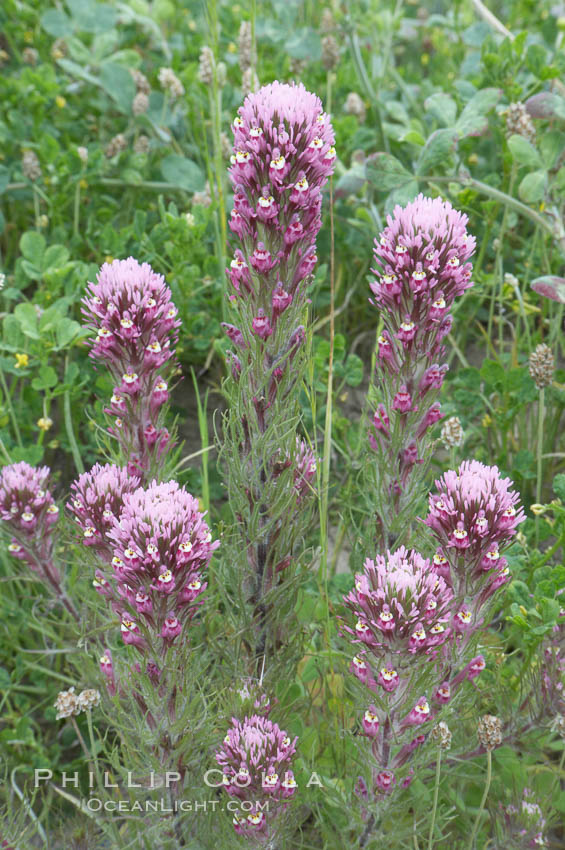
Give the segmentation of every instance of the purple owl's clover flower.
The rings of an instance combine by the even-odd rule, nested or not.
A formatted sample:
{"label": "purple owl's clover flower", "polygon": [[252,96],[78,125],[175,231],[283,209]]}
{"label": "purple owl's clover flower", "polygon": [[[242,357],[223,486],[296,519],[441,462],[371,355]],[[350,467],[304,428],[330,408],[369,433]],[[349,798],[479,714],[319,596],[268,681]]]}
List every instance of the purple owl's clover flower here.
{"label": "purple owl's clover flower", "polygon": [[82,533],[81,540],[95,554],[97,565],[93,583],[97,591],[108,600],[112,608],[121,617],[121,632],[124,643],[136,646],[142,653],[147,650],[153,656],[158,656],[176,641],[201,604],[200,597],[207,587],[203,573],[220,541],[214,541],[196,499],[176,482],[159,483],[155,480],[146,488],[139,486],[139,479],[129,476],[127,470],[108,464],[103,466],[97,465],[74,482],[68,507]]}
{"label": "purple owl's clover flower", "polygon": [[104,576],[110,587],[103,586],[120,616],[123,642],[144,649],[148,642],[154,647],[160,644],[163,649],[172,644],[183,631],[201,603],[199,598],[207,586],[203,573],[220,541],[214,541],[195,498],[175,482],[159,483],[154,481],[146,488],[141,487],[123,496],[123,509],[107,535],[113,550],[110,568]]}
{"label": "purple owl's clover flower", "polygon": [[223,772],[223,787],[228,795],[248,804],[245,812],[236,811],[233,820],[235,832],[250,837],[263,835],[267,837],[285,809],[288,802],[295,794],[298,787],[292,769],[293,758],[296,753],[297,738],[292,739],[274,722],[263,716],[253,715],[240,721],[234,717],[221,746],[216,753],[216,760]]}
{"label": "purple owl's clover flower", "polygon": [[59,510],[50,491],[50,470],[47,466],[35,468],[24,462],[4,466],[0,472],[0,518],[12,537],[8,547],[8,553],[26,564],[50,589],[73,616],[79,618],[76,610],[61,587],[62,577],[54,561],[54,542],[53,527],[59,518]]}
{"label": "purple owl's clover flower", "polygon": [[131,257],[126,260],[115,260],[102,266],[95,283],[90,283],[83,301],[83,313],[87,327],[97,334],[91,342],[90,357],[106,366],[115,384],[111,399],[105,412],[114,419],[110,431],[117,439],[124,457],[128,459],[128,472],[146,478],[158,469],[163,457],[172,447],[169,432],[162,425],[162,409],[169,396],[169,384],[176,363],[175,351],[180,323],[177,309],[171,300],[171,293],[162,276],[154,272],[147,263],[141,264]]}
{"label": "purple owl's clover flower", "polygon": [[81,534],[82,543],[86,546],[91,547],[101,559],[110,562],[112,555],[112,547],[108,534],[121,514],[125,494],[134,492],[140,485],[140,479],[134,475],[130,475],[127,469],[110,464],[95,464],[90,471],[82,474],[71,484],[71,497],[67,505],[68,510],[73,514]]}
{"label": "purple owl's clover flower", "polygon": [[517,526],[526,519],[519,502],[519,494],[513,489],[511,479],[502,477],[496,466],[487,466],[475,460],[462,462],[457,471],[449,470],[435,482],[436,491],[429,495],[429,511],[425,523],[430,527],[439,547],[434,560],[434,568],[445,577],[458,598],[466,593],[474,598],[475,607],[483,605],[500,586],[510,580],[507,562],[501,553],[516,534]]}
{"label": "purple owl's clover flower", "polygon": [[410,475],[424,457],[423,442],[428,430],[442,417],[437,400],[448,367],[440,362],[444,353],[443,340],[450,331],[452,320],[450,310],[456,298],[472,286],[470,258],[475,248],[475,239],[466,233],[467,217],[440,198],[432,199],[420,195],[404,208],[396,207],[379,239],[375,241],[375,281],[370,285],[373,295],[371,301],[378,309],[384,326],[378,341],[376,381],[381,396],[369,438],[370,444],[380,457],[386,491],[395,498],[410,490]]}
{"label": "purple owl's clover flower", "polygon": [[234,192],[234,207],[231,214],[230,229],[241,241],[226,271],[232,286],[231,301],[239,316],[240,328],[224,323],[224,330],[235,344],[247,347],[247,341],[258,340],[261,350],[287,345],[290,334],[286,328],[282,339],[276,335],[277,325],[293,305],[292,316],[298,315],[307,297],[302,284],[310,278],[316,263],[316,237],[321,225],[322,190],[333,170],[336,158],[333,129],[318,97],[306,90],[302,84],[283,84],[276,81],[247,96],[233,123],[234,146],[229,173]]}

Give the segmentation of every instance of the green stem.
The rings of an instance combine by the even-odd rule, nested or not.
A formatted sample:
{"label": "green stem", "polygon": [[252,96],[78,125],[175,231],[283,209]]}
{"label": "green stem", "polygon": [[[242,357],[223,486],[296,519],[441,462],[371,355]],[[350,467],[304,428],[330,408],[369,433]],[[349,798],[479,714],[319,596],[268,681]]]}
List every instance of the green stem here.
{"label": "green stem", "polygon": [[[321,578],[323,582],[327,583],[328,531],[328,508],[332,428],[333,378],[333,367],[335,336],[335,321],[334,310],[335,286],[332,248],[330,260],[330,329],[328,369],[328,380],[326,396],[326,404],[320,496],[320,524],[322,556],[321,561]],[[333,243],[333,229],[332,188],[330,182],[330,224]]]}
{"label": "green stem", "polygon": [[[70,398],[70,392],[68,389],[64,395],[64,418],[66,431],[76,469],[79,475],[84,473],[84,467],[74,432],[72,420],[72,416]],[[68,366],[68,355],[65,361],[65,373],[67,372]]]}
{"label": "green stem", "polygon": [[489,748],[487,751],[487,776],[482,798],[476,817],[468,846],[468,850],[473,850],[475,842],[475,838],[478,830],[482,814],[484,810],[490,787],[492,776],[492,752]]}
{"label": "green stem", "polygon": [[208,395],[207,389],[203,406],[201,401],[196,376],[193,369],[191,369],[193,383],[195,391],[197,407],[197,413],[201,442],[202,460],[201,464],[202,472],[202,491],[201,500],[207,513],[210,509],[209,474],[208,464],[209,460],[208,450],[209,448],[209,441],[208,426],[206,414]]}
{"label": "green stem", "polygon": [[35,225],[36,229],[39,229],[39,219],[40,213],[39,200],[39,196],[34,185],[32,186],[33,192],[34,213],[35,221]]}
{"label": "green stem", "polygon": [[437,755],[435,779],[433,805],[428,840],[428,850],[432,850],[433,846],[433,839],[436,817],[439,792],[440,777],[441,771],[441,745],[438,749]]}
{"label": "green stem", "polygon": [[18,445],[21,449],[22,443],[21,435],[13,406],[11,397],[5,378],[3,370],[0,367],[0,382],[2,386],[11,420]]}
{"label": "green stem", "polygon": [[[543,459],[542,461],[545,406],[545,389],[541,388],[539,393],[538,412],[537,445],[536,444],[537,462],[536,503],[541,504],[542,484],[542,469]],[[539,517],[536,517],[536,546],[539,539]]]}
{"label": "green stem", "polygon": [[74,204],[73,227],[73,232],[75,236],[78,236],[79,232],[80,206],[80,181],[77,181],[75,187]]}

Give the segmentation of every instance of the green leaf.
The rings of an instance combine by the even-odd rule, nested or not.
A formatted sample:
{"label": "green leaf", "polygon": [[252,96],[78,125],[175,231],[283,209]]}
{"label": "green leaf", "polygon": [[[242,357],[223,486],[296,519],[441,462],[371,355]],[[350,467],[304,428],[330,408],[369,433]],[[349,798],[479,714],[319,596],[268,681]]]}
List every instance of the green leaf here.
{"label": "green leaf", "polygon": [[439,92],[432,95],[425,100],[424,105],[425,109],[431,114],[443,125],[447,127],[452,126],[455,122],[457,111],[457,107],[455,101],[448,95],[442,92]]}
{"label": "green leaf", "polygon": [[483,363],[480,370],[480,374],[484,381],[492,388],[500,387],[504,386],[506,373],[503,367],[498,362],[486,359]]}
{"label": "green leaf", "polygon": [[544,199],[547,182],[547,173],[543,170],[537,170],[525,176],[521,182],[518,191],[520,199],[526,203],[536,203]]}
{"label": "green leaf", "polygon": [[426,141],[423,135],[414,129],[411,129],[404,134],[400,137],[399,141],[417,145],[421,147],[425,145]]}
{"label": "green leaf", "polygon": [[71,36],[73,32],[73,25],[71,21],[64,11],[57,9],[49,9],[42,14],[40,18],[40,25],[46,32],[56,38],[65,38]]}
{"label": "green leaf", "polygon": [[136,92],[135,84],[133,78],[128,70],[122,66],[112,62],[107,62],[101,67],[100,76],[100,84],[110,97],[114,100],[121,112],[127,114],[131,112],[132,102]]}
{"label": "green leaf", "polygon": [[11,448],[10,453],[14,463],[23,461],[28,463],[33,466],[40,464],[43,459],[44,450],[42,446],[37,444],[24,447],[18,447]]}
{"label": "green leaf", "polygon": [[517,472],[524,478],[530,479],[536,477],[536,474],[534,470],[534,456],[532,452],[526,449],[518,451],[514,460],[513,469]]}
{"label": "green leaf", "polygon": [[0,165],[0,196],[5,191],[10,181],[10,173],[8,168],[4,165]]}
{"label": "green leaf", "polygon": [[39,375],[32,380],[32,388],[37,391],[44,390],[55,386],[59,380],[56,372],[52,366],[42,365],[39,370]]}
{"label": "green leaf", "polygon": [[[56,330],[57,348],[64,348],[70,345],[83,331],[82,326],[77,322],[68,318],[64,318],[56,325]],[[84,335],[90,335],[90,333],[84,329]]]}
{"label": "green leaf", "polygon": [[363,362],[361,358],[354,354],[350,354],[347,358],[345,364],[345,380],[348,385],[352,387],[356,387],[360,385],[363,379]]}
{"label": "green leaf", "polygon": [[311,28],[307,27],[295,31],[285,42],[285,51],[293,58],[299,60],[307,60],[311,62],[316,62],[320,60],[321,56],[321,40],[319,34]]}
{"label": "green leaf", "polygon": [[547,63],[547,51],[541,44],[530,44],[527,49],[526,54],[526,66],[535,76],[539,78],[543,76],[544,67]]}
{"label": "green leaf", "polygon": [[22,258],[21,263],[21,267],[27,277],[31,280],[38,280],[41,278],[42,274],[41,268],[39,268],[32,263]]}
{"label": "green leaf", "polygon": [[28,231],[21,236],[19,245],[22,255],[37,268],[41,268],[43,256],[45,249],[45,240],[43,236],[36,231]]}
{"label": "green leaf", "polygon": [[512,134],[508,140],[508,146],[511,152],[514,161],[521,165],[526,165],[531,167],[540,168],[542,165],[541,157],[535,147],[525,138],[518,134]]}
{"label": "green leaf", "polygon": [[17,304],[14,310],[14,315],[18,321],[21,329],[25,336],[32,339],[39,339],[38,326],[38,315],[34,305],[28,302]]}
{"label": "green leaf", "polygon": [[431,173],[436,166],[440,164],[445,164],[456,147],[457,136],[452,129],[441,129],[434,132],[428,139],[425,146],[420,155],[416,168],[417,174],[424,175]]}
{"label": "green leaf", "polygon": [[202,170],[194,161],[177,154],[171,154],[161,161],[161,172],[165,180],[176,185],[189,192],[195,192],[200,191],[204,188],[205,182],[205,176]]}
{"label": "green leaf", "polygon": [[70,59],[63,58],[58,60],[57,64],[70,75],[88,82],[96,86],[100,86],[100,80],[95,76],[89,72],[83,69],[81,65]]}
{"label": "green leaf", "polygon": [[43,258],[43,264],[42,262],[43,269],[48,270],[59,268],[66,264],[70,257],[70,253],[66,247],[62,245],[57,244],[51,246],[47,249]]}
{"label": "green leaf", "polygon": [[378,153],[367,161],[366,166],[367,176],[370,183],[379,191],[390,191],[406,184],[412,179],[412,175],[397,158],[387,153]]}
{"label": "green leaf", "polygon": [[488,122],[486,115],[496,104],[500,98],[501,94],[499,89],[491,88],[487,88],[477,92],[471,100],[466,105],[456,123],[455,128],[460,137],[481,135],[488,128]]}
{"label": "green leaf", "polygon": [[78,28],[87,32],[94,33],[105,32],[112,29],[115,25],[117,20],[117,11],[111,6],[104,4],[94,2],[94,0],[66,0],[67,5]]}
{"label": "green leaf", "polygon": [[39,322],[39,329],[42,334],[56,327],[61,320],[66,311],[65,306],[58,302],[57,302],[42,312]]}
{"label": "green leaf", "polygon": [[561,473],[555,476],[553,480],[553,489],[556,495],[565,503],[565,474]]}
{"label": "green leaf", "polygon": [[356,164],[340,176],[335,186],[334,195],[336,199],[355,194],[360,191],[366,182],[366,174],[364,165]]}

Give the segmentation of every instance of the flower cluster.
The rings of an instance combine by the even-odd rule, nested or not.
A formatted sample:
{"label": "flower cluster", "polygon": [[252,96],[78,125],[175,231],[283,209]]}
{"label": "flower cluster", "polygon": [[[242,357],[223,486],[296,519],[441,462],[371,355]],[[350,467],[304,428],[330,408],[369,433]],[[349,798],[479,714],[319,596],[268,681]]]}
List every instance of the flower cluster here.
{"label": "flower cluster", "polygon": [[[230,307],[235,323],[222,324],[233,348],[226,354],[233,379],[227,383],[231,403],[225,426],[230,505],[238,505],[237,518],[249,574],[247,599],[254,608],[254,660],[264,654],[268,641],[285,640],[273,625],[275,610],[266,599],[278,583],[293,584],[287,576],[300,565],[297,545],[309,522],[309,512],[304,510],[307,497],[314,492],[316,460],[306,444],[294,440],[300,416],[299,386],[306,367],[307,288],[316,264],[316,238],[321,225],[322,192],[336,164],[333,128],[319,98],[299,84],[274,82],[248,95],[233,122],[234,147],[228,171],[235,199],[229,225],[238,243],[227,269]],[[257,533],[258,517],[262,531]]]}
{"label": "flower cluster", "polygon": [[437,400],[448,366],[441,363],[444,351],[443,342],[452,325],[450,310],[456,298],[472,285],[470,257],[475,249],[475,239],[466,233],[467,218],[441,198],[431,199],[420,195],[404,208],[396,207],[379,239],[375,241],[376,280],[371,284],[373,299],[382,319],[383,329],[378,341],[376,381],[381,400],[376,409],[369,439],[373,449],[378,453],[382,479],[379,484],[388,499],[392,497],[397,504],[401,493],[406,492],[410,502],[409,479],[416,465],[422,463],[426,454],[422,446],[426,433],[442,416]]}
{"label": "flower cluster", "polygon": [[242,328],[237,343],[242,346],[251,341],[250,334],[264,341],[274,334],[278,320],[297,297],[302,304],[305,296],[299,285],[311,275],[316,263],[315,240],[321,225],[322,188],[333,171],[336,156],[333,129],[318,97],[306,90],[303,85],[274,83],[247,97],[233,123],[234,149],[229,173],[234,191],[234,205],[229,226],[242,242],[227,270],[234,292],[231,300],[243,299],[251,303],[252,320],[247,328]]}
{"label": "flower cluster", "polygon": [[54,706],[57,710],[56,719],[60,719],[78,715],[82,712],[90,710],[100,704],[100,692],[94,689],[89,689],[83,690],[80,694],[76,695],[74,686],[66,691],[59,692]]}
{"label": "flower cluster", "polygon": [[164,648],[171,645],[181,633],[186,623],[193,617],[199,603],[198,599],[207,586],[203,574],[219,541],[214,542],[203,515],[198,508],[198,501],[176,482],[158,483],[154,481],[146,488],[140,487],[130,493],[123,494],[123,508],[106,535],[113,553],[110,565],[96,573],[97,591],[111,600],[112,606],[121,616],[121,631],[124,642],[144,650],[156,640]]}
{"label": "flower cluster", "polygon": [[[236,811],[233,821],[236,832],[250,837],[256,835],[271,835],[289,799],[294,796],[297,786],[292,769],[292,761],[296,751],[297,737],[293,741],[276,723],[256,714],[241,721],[234,718],[221,747],[216,754],[216,760],[223,772],[223,786],[228,795],[249,803],[244,812]],[[265,801],[269,803],[268,812],[264,805]]]}
{"label": "flower cluster", "polygon": [[317,461],[315,453],[305,441],[297,437],[296,440],[296,448],[297,452],[295,460],[294,485],[298,495],[298,501],[299,503],[311,495],[315,494],[315,483],[317,471]]}
{"label": "flower cluster", "polygon": [[90,471],[82,474],[71,486],[71,498],[67,505],[68,510],[73,514],[80,530],[82,543],[86,546],[93,547],[99,556],[106,555],[107,559],[111,558],[111,543],[107,535],[121,514],[125,494],[134,492],[140,485],[140,479],[129,473],[127,469],[118,467],[112,464],[95,464]]}
{"label": "flower cluster", "polygon": [[533,790],[524,787],[521,800],[506,806],[500,806],[497,820],[503,828],[505,846],[511,848],[535,848],[547,846],[547,841],[543,833],[546,823],[541,807],[535,800]]}
{"label": "flower cluster", "polygon": [[[363,573],[356,576],[355,587],[343,600],[355,616],[355,627],[344,624],[343,629],[357,650],[349,669],[370,691],[373,702],[362,717],[363,732],[371,741],[371,750],[380,771],[376,780],[376,792],[390,793],[398,780],[403,788],[411,781],[413,771],[404,767],[425,739],[431,726],[430,722],[452,698],[455,688],[466,678],[474,678],[469,666],[459,677],[449,679],[449,668],[441,651],[457,634],[459,625],[451,591],[444,579],[433,572],[429,561],[416,552],[401,548],[395,552],[365,561]],[[483,659],[472,659],[476,666]]]}
{"label": "flower cluster", "polygon": [[375,304],[381,309],[385,326],[384,341],[379,340],[379,360],[382,367],[395,374],[403,370],[404,360],[431,359],[440,355],[442,341],[451,327],[450,309],[455,299],[471,286],[471,265],[468,261],[475,249],[475,239],[466,233],[467,217],[453,209],[451,205],[440,198],[432,199],[420,195],[404,208],[396,207],[379,239],[375,241],[376,281],[371,284]]}
{"label": "flower cluster", "polygon": [[436,482],[436,491],[429,496],[429,512],[425,522],[431,528],[440,547],[434,560],[436,571],[443,575],[458,595],[476,593],[482,578],[486,577],[487,584],[479,598],[482,602],[510,578],[506,560],[501,556],[501,550],[515,536],[517,527],[526,517],[519,504],[519,494],[512,489],[511,479],[501,477],[497,466],[490,467],[473,460],[462,462],[457,471],[449,470]]}
{"label": "flower cluster", "polygon": [[141,264],[131,257],[126,260],[116,260],[102,266],[95,283],[90,283],[82,304],[87,326],[97,334],[91,343],[90,356],[107,367],[115,383],[113,393],[106,411],[113,419],[110,431],[118,440],[123,456],[128,458],[128,472],[145,476],[153,473],[164,453],[171,448],[170,434],[161,424],[161,409],[169,397],[169,383],[175,360],[174,350],[180,323],[177,309],[171,300],[171,293],[162,276],[155,273],[147,263]]}
{"label": "flower cluster", "polygon": [[[365,561],[363,573],[356,576],[354,588],[343,600],[356,619],[354,627],[344,623],[343,630],[357,650],[349,670],[370,690],[372,702],[362,720],[363,731],[371,740],[371,750],[378,767],[387,775],[375,784],[379,792],[388,793],[401,775],[398,771],[414,758],[414,751],[425,741],[433,719],[438,720],[444,706],[450,703],[461,683],[478,677],[486,665],[481,654],[470,659],[472,638],[484,624],[483,608],[495,591],[509,579],[509,572],[501,551],[516,533],[516,527],[524,518],[510,480],[501,477],[497,467],[487,467],[475,461],[465,461],[457,472],[449,471],[435,483],[439,492],[430,495],[430,511],[426,521],[439,545],[432,561],[402,547],[396,552]],[[424,725],[423,731],[413,737],[413,727]],[[410,771],[402,781],[409,781]]]}
{"label": "flower cluster", "polygon": [[57,568],[53,562],[53,533],[52,528],[59,518],[59,508],[55,503],[49,488],[50,471],[48,467],[35,468],[24,462],[3,467],[0,473],[0,516],[12,536],[8,548],[9,554],[23,561],[58,592],[61,577]]}

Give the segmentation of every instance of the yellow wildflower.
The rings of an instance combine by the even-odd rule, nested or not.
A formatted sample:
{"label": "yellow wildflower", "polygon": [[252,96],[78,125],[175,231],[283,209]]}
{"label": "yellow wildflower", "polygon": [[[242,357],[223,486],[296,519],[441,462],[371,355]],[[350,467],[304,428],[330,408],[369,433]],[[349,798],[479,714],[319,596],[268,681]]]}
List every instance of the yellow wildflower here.
{"label": "yellow wildflower", "polygon": [[63,96],[59,95],[56,96],[55,102],[58,108],[63,109],[66,105],[66,100]]}
{"label": "yellow wildflower", "polygon": [[43,431],[48,431],[52,427],[53,423],[52,419],[48,417],[41,417],[36,423],[39,428]]}
{"label": "yellow wildflower", "polygon": [[15,356],[16,360],[15,369],[24,368],[29,365],[29,358],[28,354],[24,353],[16,353]]}

